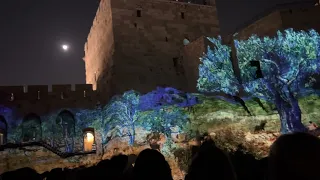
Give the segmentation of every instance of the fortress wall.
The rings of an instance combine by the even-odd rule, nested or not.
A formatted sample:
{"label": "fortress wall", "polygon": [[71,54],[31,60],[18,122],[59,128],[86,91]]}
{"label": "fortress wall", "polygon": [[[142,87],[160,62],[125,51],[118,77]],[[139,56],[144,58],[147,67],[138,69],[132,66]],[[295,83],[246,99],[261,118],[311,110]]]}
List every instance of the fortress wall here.
{"label": "fortress wall", "polygon": [[[91,84],[75,84],[75,90],[71,90],[72,85],[52,85],[52,92],[48,91],[49,87],[46,85],[19,86],[0,86],[0,105],[3,105],[12,109],[15,109],[17,116],[23,116],[29,113],[35,113],[39,115],[44,115],[56,110],[60,109],[77,108],[85,109],[86,108],[95,108],[99,99],[95,90],[94,92]],[[12,100],[12,94],[14,98]]]}
{"label": "fortress wall", "polygon": [[[223,37],[224,43],[232,46],[232,42],[234,38],[242,40],[249,38],[252,34],[256,34],[259,36],[274,36],[278,30],[283,30],[289,28],[293,28],[296,30],[309,30],[311,27],[320,32],[320,22],[318,17],[320,16],[320,5],[315,7],[308,7],[302,8],[298,7],[289,9],[285,9],[278,11],[276,11],[268,15],[261,18],[255,22],[244,28],[239,30],[237,36],[230,35]],[[185,62],[184,66],[185,66],[188,81],[189,91],[194,91],[195,86],[197,82],[199,71],[196,67],[200,62],[199,59],[206,50],[208,43],[206,43],[207,40],[203,37],[202,37],[190,43],[189,45],[184,47],[183,51],[183,55]],[[237,61],[232,63],[237,64]],[[317,84],[315,88],[319,87]],[[236,69],[237,72],[237,66]],[[189,71],[186,70],[189,69]]]}
{"label": "fortress wall", "polygon": [[119,94],[127,90],[133,89],[142,92],[147,92],[153,90],[157,86],[171,86],[179,89],[186,90],[186,76],[179,70],[185,60],[181,59],[180,50],[183,46],[183,39],[187,37],[191,41],[203,35],[214,36],[218,35],[219,31],[219,25],[216,8],[213,6],[208,6],[191,4],[171,1],[143,0],[120,1],[116,0],[111,1],[112,8],[114,40],[115,40],[114,69],[113,81],[114,93]]}
{"label": "fortress wall", "polygon": [[85,57],[84,57],[86,72],[86,83],[93,85],[94,90],[97,89],[97,81],[101,81],[102,78],[104,83],[102,88],[105,93],[109,93],[111,84],[106,82],[109,81],[111,75],[112,57],[114,42],[113,38],[112,19],[110,0],[101,0],[92,26],[85,45]]}
{"label": "fortress wall", "polygon": [[184,66],[186,73],[187,82],[188,88],[188,92],[197,92],[197,88],[196,88],[198,77],[199,79],[199,69],[198,67],[200,63],[200,58],[206,51],[207,46],[206,41],[207,41],[206,37],[203,37],[203,36],[192,42],[186,46],[182,48],[184,62]]}
{"label": "fortress wall", "polygon": [[316,7],[302,8],[294,8],[280,11],[282,20],[285,28],[293,28],[296,30],[308,30],[312,28],[318,31],[319,33],[320,29],[320,18],[319,20],[320,14],[320,6],[314,6]]}
{"label": "fortress wall", "polygon": [[278,30],[283,30],[283,24],[280,12],[278,11],[276,11],[260,19],[246,27],[242,29],[237,32],[238,33],[234,38],[242,40],[247,39],[253,34],[257,34],[259,36],[274,36]]}

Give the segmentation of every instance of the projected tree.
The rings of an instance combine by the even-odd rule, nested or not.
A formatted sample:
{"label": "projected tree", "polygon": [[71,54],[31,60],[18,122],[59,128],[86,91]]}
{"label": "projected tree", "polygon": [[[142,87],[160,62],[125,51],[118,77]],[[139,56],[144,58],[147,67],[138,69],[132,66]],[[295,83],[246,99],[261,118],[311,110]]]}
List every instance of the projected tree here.
{"label": "projected tree", "polygon": [[[243,84],[244,90],[252,96],[270,101],[275,104],[281,120],[281,132],[285,133],[307,131],[301,120],[301,112],[297,98],[310,92],[311,82],[309,79],[313,74],[319,73],[320,65],[319,57],[320,37],[318,33],[313,30],[306,32],[302,31],[296,32],[291,29],[287,29],[284,33],[278,32],[275,38],[266,37],[262,39],[254,35],[245,41],[235,41],[235,47],[237,51],[237,56]],[[225,92],[234,93],[240,87],[233,74],[231,67],[226,65],[220,65],[222,61],[230,62],[230,48],[221,45],[221,39],[210,39],[215,46],[215,49],[208,52],[201,60],[204,63],[199,66],[200,73],[200,77],[198,81],[198,87],[200,91],[218,91],[220,89]],[[216,69],[220,66],[221,70]]]}
{"label": "projected tree", "polygon": [[202,56],[199,60],[203,63],[199,65],[199,77],[197,85],[198,91],[208,93],[215,92],[223,92],[229,95],[235,96],[239,93],[240,85],[234,73],[231,58],[231,48],[225,45],[222,45],[221,38],[220,36],[218,39],[212,38],[207,38],[216,48],[212,49],[208,46],[207,53]]}
{"label": "projected tree", "polygon": [[204,93],[223,92],[227,95],[233,99],[228,98],[227,100],[231,100],[240,103],[246,112],[251,115],[250,111],[246,106],[244,101],[238,96],[239,90],[241,86],[239,82],[234,73],[231,58],[231,48],[227,46],[222,44],[221,37],[217,38],[219,39],[209,38],[207,39],[215,46],[214,50],[208,47],[207,52],[204,56],[200,58],[201,63],[199,66],[199,77],[197,85],[198,90]]}
{"label": "projected tree", "polygon": [[[168,107],[164,107],[160,109],[153,110],[149,112],[148,113],[148,117],[143,123],[145,127],[149,127],[152,131],[162,133],[166,135],[166,137],[170,138],[171,137],[171,133],[177,133],[181,129],[187,124],[188,120],[188,116],[179,107],[175,106],[172,106]],[[178,131],[171,131],[174,129]]]}
{"label": "projected tree", "polygon": [[131,144],[132,146],[135,140],[135,125],[139,117],[139,113],[138,109],[139,105],[139,100],[140,96],[137,92],[133,91],[127,91],[120,97],[114,97],[107,106],[106,109],[106,116],[107,122],[119,127],[121,132],[122,136],[129,136],[130,140],[129,141],[130,146]]}

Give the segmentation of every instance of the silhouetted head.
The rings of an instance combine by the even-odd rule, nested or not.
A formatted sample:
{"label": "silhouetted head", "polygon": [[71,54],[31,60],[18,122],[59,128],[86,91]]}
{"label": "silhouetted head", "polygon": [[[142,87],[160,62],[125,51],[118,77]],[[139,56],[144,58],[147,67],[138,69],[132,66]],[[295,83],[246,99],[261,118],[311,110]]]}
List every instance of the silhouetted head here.
{"label": "silhouetted head", "polygon": [[318,173],[319,169],[320,153],[320,140],[316,137],[312,135],[304,133],[296,133],[294,134],[282,135],[275,141],[271,148],[269,158],[269,171],[268,175],[270,180],[281,180],[285,179],[296,180],[307,180],[318,179],[319,177]]}
{"label": "silhouetted head", "polygon": [[62,180],[65,179],[65,174],[62,169],[63,168],[57,168],[53,169],[49,172],[47,176],[47,180],[51,180],[60,179]]}
{"label": "silhouetted head", "polygon": [[137,180],[147,180],[151,179],[162,180],[172,180],[171,170],[169,165],[165,159],[165,158],[159,151],[151,149],[144,149],[138,156],[136,160],[133,172],[134,174],[134,179]]}
{"label": "silhouetted head", "polygon": [[137,158],[137,155],[133,154],[129,154],[131,155],[128,155],[128,163],[130,164],[134,164]]}
{"label": "silhouetted head", "polygon": [[212,140],[208,140],[203,143],[200,148],[198,153],[196,154],[188,171],[188,175],[186,176],[186,180],[191,180],[204,179],[202,180],[211,179],[235,180],[235,175],[232,164],[231,163],[227,155],[221,150],[217,148]]}
{"label": "silhouetted head", "polygon": [[110,161],[111,163],[112,169],[114,169],[114,170],[123,172],[127,166],[128,158],[128,156],[120,154],[121,155],[113,156]]}
{"label": "silhouetted head", "polygon": [[110,160],[108,159],[104,160],[103,160],[98,163],[97,166],[103,168],[108,168],[109,165],[110,167]]}
{"label": "silhouetted head", "polygon": [[13,171],[7,172],[1,175],[2,179],[3,180],[8,180],[19,179],[24,180],[22,179],[29,180],[41,180],[41,175],[39,174],[34,170],[30,168],[23,168]]}

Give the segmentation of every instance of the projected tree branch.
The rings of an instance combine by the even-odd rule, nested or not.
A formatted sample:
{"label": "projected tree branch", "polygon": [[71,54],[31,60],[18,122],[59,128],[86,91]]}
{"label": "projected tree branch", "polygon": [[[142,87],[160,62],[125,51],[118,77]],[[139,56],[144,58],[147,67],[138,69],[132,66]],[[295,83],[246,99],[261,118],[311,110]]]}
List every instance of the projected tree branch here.
{"label": "projected tree branch", "polygon": [[[241,73],[242,86],[247,93],[254,97],[264,99],[275,104],[281,120],[281,132],[284,133],[307,131],[301,120],[301,112],[297,98],[312,93],[310,77],[315,74],[319,74],[320,70],[320,36],[316,31],[312,30],[308,32],[302,31],[297,32],[292,29],[287,29],[284,33],[278,32],[276,37],[272,38],[268,37],[260,38],[255,35],[251,36],[248,40],[240,41],[235,40],[235,45],[239,66]],[[203,92],[212,92],[220,91],[231,94],[238,92],[239,85],[234,75],[231,64],[230,55],[230,48],[221,44],[221,39],[213,39],[209,39],[215,46],[215,50],[210,50],[201,59],[202,64],[199,67],[199,72],[198,89]],[[252,65],[254,61],[259,63],[260,70],[257,69],[258,66]],[[257,71],[261,74],[258,76]]]}
{"label": "projected tree branch", "polygon": [[108,122],[120,127],[120,132],[122,136],[129,136],[130,140],[129,141],[130,146],[131,144],[132,146],[135,140],[135,125],[137,121],[139,118],[139,113],[138,109],[139,105],[139,100],[140,96],[137,92],[133,91],[127,91],[120,97],[114,97],[107,106],[106,111],[106,118]]}

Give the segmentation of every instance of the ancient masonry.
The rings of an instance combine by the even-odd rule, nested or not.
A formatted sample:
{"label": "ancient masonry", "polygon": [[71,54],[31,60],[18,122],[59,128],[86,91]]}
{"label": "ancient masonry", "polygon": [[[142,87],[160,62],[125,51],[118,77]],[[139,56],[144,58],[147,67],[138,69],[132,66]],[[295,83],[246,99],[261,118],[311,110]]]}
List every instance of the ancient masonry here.
{"label": "ancient masonry", "polygon": [[217,36],[219,33],[219,22],[217,16],[217,10],[213,1],[208,5],[203,5],[191,4],[173,1],[153,0],[132,0],[128,1],[120,0],[101,0],[100,5],[95,18],[85,46],[85,55],[84,59],[86,68],[86,82],[93,85],[104,96],[111,96],[115,94],[120,94],[128,90],[133,89],[143,93],[154,90],[156,86],[168,86],[187,91],[189,91],[183,65],[183,59],[180,51],[183,46],[183,40],[188,39],[192,41],[203,35],[210,36]]}
{"label": "ancient masonry", "polygon": [[[128,1],[120,0],[101,0],[101,2],[86,43],[85,48],[86,82],[91,84],[106,100],[115,94],[120,94],[127,90],[132,89],[139,91],[143,93],[152,90],[157,86],[169,86],[189,92],[196,92],[196,81],[198,77],[198,70],[199,58],[206,49],[207,44],[204,38],[206,36],[216,37],[220,32],[216,6],[214,0],[207,5],[198,5],[172,1],[150,0],[132,0]],[[277,30],[282,30],[288,28],[293,28],[298,30],[313,28],[320,30],[319,19],[320,10],[318,6],[314,6],[313,0],[304,4],[285,4],[271,9],[252,21],[245,24],[239,28],[235,37],[231,35],[225,36],[226,43],[231,43],[233,38],[243,39],[248,38],[251,34],[266,35],[273,36]],[[185,47],[182,42],[186,37],[191,43]]]}

